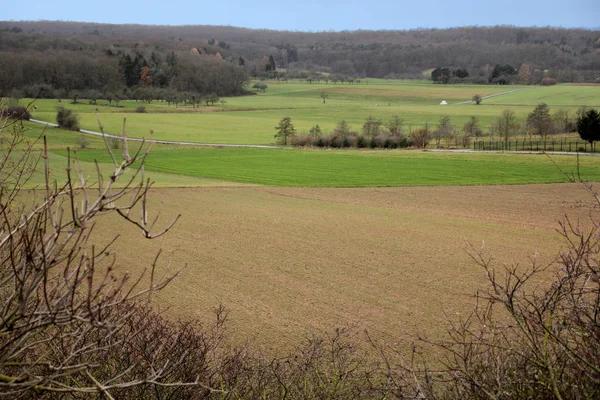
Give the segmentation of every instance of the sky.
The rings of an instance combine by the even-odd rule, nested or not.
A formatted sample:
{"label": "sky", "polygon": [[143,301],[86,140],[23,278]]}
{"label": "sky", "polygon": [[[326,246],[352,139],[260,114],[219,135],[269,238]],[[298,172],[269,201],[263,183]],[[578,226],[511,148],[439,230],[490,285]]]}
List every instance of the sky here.
{"label": "sky", "polygon": [[600,0],[506,0],[500,1],[478,0],[418,0],[406,1],[402,0],[344,1],[337,0],[269,1],[214,0],[210,1],[154,0],[139,1],[115,0],[88,1],[74,0],[27,0],[25,5],[18,7],[3,7],[0,20],[54,20],[111,23],[128,23],[162,25],[227,25],[243,27],[299,31],[379,30],[400,30],[420,28],[442,28],[464,26],[490,26],[495,25],[577,27],[600,30]]}

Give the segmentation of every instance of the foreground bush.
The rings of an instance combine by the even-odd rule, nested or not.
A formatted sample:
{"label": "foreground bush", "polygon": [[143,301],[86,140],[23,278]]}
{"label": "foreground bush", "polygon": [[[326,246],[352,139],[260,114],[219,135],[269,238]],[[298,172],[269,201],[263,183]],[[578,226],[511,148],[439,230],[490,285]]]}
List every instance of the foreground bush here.
{"label": "foreground bush", "polygon": [[29,111],[26,107],[20,106],[11,106],[4,109],[0,109],[0,116],[4,116],[7,118],[15,120],[30,120],[31,116]]}

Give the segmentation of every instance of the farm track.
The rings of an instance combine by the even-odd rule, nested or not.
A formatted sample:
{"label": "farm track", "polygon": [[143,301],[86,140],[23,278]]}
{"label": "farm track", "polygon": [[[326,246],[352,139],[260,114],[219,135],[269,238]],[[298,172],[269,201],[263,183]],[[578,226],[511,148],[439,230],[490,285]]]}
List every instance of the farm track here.
{"label": "farm track", "polygon": [[[507,94],[516,92],[521,91],[527,90],[531,90],[531,88],[528,88],[524,89],[516,89],[504,92],[494,94],[480,97],[482,100],[491,98],[504,95]],[[471,104],[472,102],[472,100],[468,100],[470,101],[459,102],[461,103],[455,103],[459,105],[467,104]]]}
{"label": "farm track", "polygon": [[[160,144],[172,145],[195,146],[222,147],[247,148],[265,148],[269,149],[284,148],[283,146],[265,145],[237,144],[224,144],[212,143],[190,142],[173,141],[148,139],[128,137],[127,141],[142,142]],[[121,139],[120,135],[109,134],[85,129],[80,129],[79,132],[95,136]],[[35,119],[31,119],[28,121],[52,127],[58,127],[58,124]]]}

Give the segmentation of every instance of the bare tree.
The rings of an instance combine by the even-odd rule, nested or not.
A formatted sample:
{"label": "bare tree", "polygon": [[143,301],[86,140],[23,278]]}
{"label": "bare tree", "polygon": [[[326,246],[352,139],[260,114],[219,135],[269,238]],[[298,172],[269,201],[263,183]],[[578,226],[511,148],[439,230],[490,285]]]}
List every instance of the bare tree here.
{"label": "bare tree", "polygon": [[453,129],[453,127],[450,122],[451,120],[449,116],[442,116],[439,120],[437,129],[433,133],[434,138],[436,143],[436,147],[440,147],[441,140],[448,137],[450,133]]}
{"label": "bare tree", "polygon": [[431,140],[431,131],[427,124],[423,128],[419,128],[412,131],[410,135],[413,145],[421,149],[425,149]]}
{"label": "bare tree", "polygon": [[[172,331],[170,336],[153,337],[151,346],[143,335],[157,319],[146,311],[150,296],[170,282],[179,272],[160,271],[157,256],[153,264],[139,277],[116,273],[116,260],[112,247],[120,238],[116,237],[107,245],[99,247],[94,244],[93,233],[99,215],[114,214],[140,229],[144,238],[151,239],[161,236],[173,226],[178,217],[162,229],[154,231],[158,216],[151,220],[147,208],[147,195],[152,183],[144,178],[144,161],[149,149],[143,142],[132,154],[128,149],[125,129],[122,137],[122,157],[117,157],[107,145],[115,169],[106,177],[98,168],[93,184],[86,178],[72,152],[68,150],[67,180],[62,184],[50,180],[50,166],[45,137],[35,140],[27,140],[19,124],[0,118],[0,132],[10,133],[8,146],[0,160],[0,319],[0,396],[14,397],[24,393],[43,395],[47,393],[100,394],[110,399],[115,391],[141,386],[164,387],[200,384],[194,376],[183,383],[170,375],[181,366],[189,352],[178,347],[179,334]],[[41,163],[46,181],[40,190],[25,190],[28,180]],[[124,174],[125,169],[134,169],[127,179]]]}
{"label": "bare tree", "polygon": [[519,127],[515,113],[511,110],[507,109],[503,111],[501,116],[496,120],[494,128],[499,137],[507,144],[510,139],[517,132]]}
{"label": "bare tree", "polygon": [[536,106],[532,112],[528,114],[527,119],[527,124],[530,130],[535,134],[541,136],[544,140],[551,134],[555,132],[555,126],[550,114],[549,107],[545,103],[541,103]]}

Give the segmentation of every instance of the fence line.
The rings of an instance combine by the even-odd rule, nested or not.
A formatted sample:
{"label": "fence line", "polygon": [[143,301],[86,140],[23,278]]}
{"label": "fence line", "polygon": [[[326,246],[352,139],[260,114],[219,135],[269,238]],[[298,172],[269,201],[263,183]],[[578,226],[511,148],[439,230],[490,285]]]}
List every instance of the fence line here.
{"label": "fence line", "polygon": [[589,142],[576,140],[540,140],[536,141],[526,140],[514,140],[504,141],[488,140],[484,139],[473,141],[473,150],[484,151],[549,151],[572,152],[588,152],[593,153],[598,152],[597,146],[592,146]]}

